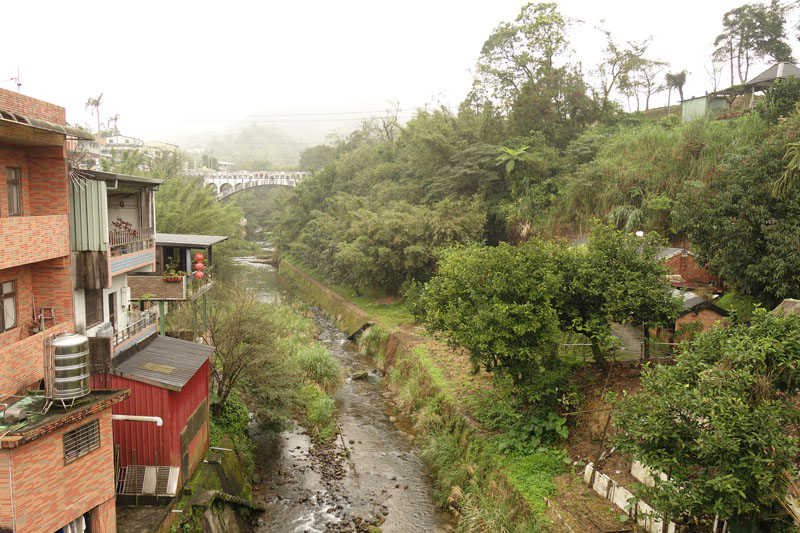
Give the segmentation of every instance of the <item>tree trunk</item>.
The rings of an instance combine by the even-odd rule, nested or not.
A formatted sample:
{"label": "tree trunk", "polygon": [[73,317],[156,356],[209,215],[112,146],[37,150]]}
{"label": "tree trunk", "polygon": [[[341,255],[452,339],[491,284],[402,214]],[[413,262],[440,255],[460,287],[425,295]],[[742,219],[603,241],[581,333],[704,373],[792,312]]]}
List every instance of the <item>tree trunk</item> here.
{"label": "tree trunk", "polygon": [[668,116],[670,115],[670,111],[671,93],[672,88],[669,88],[668,91],[668,96],[667,111],[666,115]]}
{"label": "tree trunk", "polygon": [[604,354],[596,340],[591,340],[591,346],[593,357],[596,363],[605,368],[606,364]]}
{"label": "tree trunk", "polygon": [[644,338],[644,344],[643,342],[644,350],[644,359],[649,361],[650,357],[650,326],[646,322],[643,326]]}

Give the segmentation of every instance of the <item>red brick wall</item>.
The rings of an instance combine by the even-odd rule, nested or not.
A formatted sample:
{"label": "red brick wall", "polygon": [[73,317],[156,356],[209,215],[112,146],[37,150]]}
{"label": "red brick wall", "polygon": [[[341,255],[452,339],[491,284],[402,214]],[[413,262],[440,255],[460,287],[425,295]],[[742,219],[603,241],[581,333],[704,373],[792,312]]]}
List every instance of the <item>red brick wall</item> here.
{"label": "red brick wall", "polygon": [[726,319],[711,309],[704,309],[695,314],[691,312],[679,317],[676,321],[676,331],[683,324],[691,322],[699,322],[703,324],[703,331],[708,330],[715,326],[717,321],[725,322]]}
{"label": "red brick wall", "polygon": [[64,146],[37,146],[25,148],[27,176],[23,175],[23,180],[26,186],[23,194],[29,210],[23,211],[23,215],[43,216],[60,214],[69,215],[69,202],[67,172]]}
{"label": "red brick wall", "polygon": [[184,286],[184,279],[182,278],[180,282],[165,281],[162,276],[149,276],[129,275],[127,279],[130,290],[130,295],[131,299],[138,299],[147,294],[156,295],[152,298],[161,299],[173,299],[180,300],[185,299]]}
{"label": "red brick wall", "polygon": [[[43,378],[43,338],[45,334],[52,335],[67,331],[74,331],[74,325],[72,320],[58,324],[54,327],[48,328],[46,332],[36,334],[4,347],[0,348],[0,395],[15,394],[36,384]],[[6,333],[19,340],[20,332],[16,329]]]}
{"label": "red brick wall", "polygon": [[[113,503],[115,496],[111,409],[107,409],[96,416],[85,419],[60,429],[11,451],[13,492],[17,533],[36,533],[56,530],[98,506],[105,506],[99,513],[106,523],[106,528],[100,531],[115,531],[107,526],[115,511],[108,508],[109,502]],[[64,466],[63,445],[63,436],[65,432],[84,424],[95,418],[100,420],[101,447],[69,464]]]}
{"label": "red brick wall", "polygon": [[4,89],[0,89],[0,109],[18,113],[30,117],[49,121],[66,126],[65,112],[65,108],[40,100],[22,95],[16,92]]}
{"label": "red brick wall", "polygon": [[9,472],[9,465],[10,451],[6,450],[0,450],[0,528],[4,527],[11,528],[12,522],[11,497],[11,492]]}
{"label": "red brick wall", "polygon": [[688,254],[686,255],[678,254],[668,259],[665,263],[671,275],[680,275],[685,280],[694,285],[709,285],[713,280],[718,282],[718,278],[712,276],[708,270],[702,267],[698,266],[693,256]]}
{"label": "red brick wall", "polygon": [[111,499],[92,510],[91,518],[92,532],[95,533],[114,533],[117,531],[116,526],[116,510],[115,499]]}
{"label": "red brick wall", "polygon": [[[56,318],[55,322],[59,323],[73,320],[73,295],[71,278],[69,266],[58,267],[59,260],[35,263],[31,268],[33,291],[37,307],[52,307]],[[49,266],[55,263],[54,268]]]}

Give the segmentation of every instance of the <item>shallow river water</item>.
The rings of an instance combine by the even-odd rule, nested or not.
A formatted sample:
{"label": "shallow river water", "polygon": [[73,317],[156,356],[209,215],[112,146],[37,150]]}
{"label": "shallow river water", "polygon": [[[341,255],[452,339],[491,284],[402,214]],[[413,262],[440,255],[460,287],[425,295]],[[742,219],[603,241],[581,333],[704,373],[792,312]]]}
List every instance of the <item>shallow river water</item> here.
{"label": "shallow river water", "polygon": [[[254,531],[280,533],[303,532],[367,531],[369,523],[380,524],[381,530],[387,533],[438,532],[453,529],[447,514],[439,512],[433,503],[431,480],[413,445],[413,438],[408,422],[394,412],[384,390],[384,378],[368,359],[357,352],[353,343],[321,313],[314,313],[320,333],[318,340],[343,364],[345,380],[335,398],[341,432],[334,446],[323,449],[315,448],[301,426],[276,436],[255,433],[257,482],[254,487],[254,499],[267,506],[267,511],[260,516]],[[268,299],[287,297],[279,289],[272,266],[259,265],[259,272],[252,284]],[[355,380],[350,377],[360,371],[367,371],[367,378]]]}

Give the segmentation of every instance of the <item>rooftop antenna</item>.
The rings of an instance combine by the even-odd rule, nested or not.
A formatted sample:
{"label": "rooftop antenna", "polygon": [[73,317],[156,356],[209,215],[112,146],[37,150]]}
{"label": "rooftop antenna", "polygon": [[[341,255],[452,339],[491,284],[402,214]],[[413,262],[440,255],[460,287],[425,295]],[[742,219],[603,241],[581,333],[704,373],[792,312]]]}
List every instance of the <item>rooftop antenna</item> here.
{"label": "rooftop antenna", "polygon": [[19,67],[18,65],[17,71],[17,75],[16,77],[12,77],[8,79],[2,80],[0,80],[0,83],[4,83],[9,81],[13,81],[16,85],[19,94],[22,83],[21,85],[21,83],[19,71]]}

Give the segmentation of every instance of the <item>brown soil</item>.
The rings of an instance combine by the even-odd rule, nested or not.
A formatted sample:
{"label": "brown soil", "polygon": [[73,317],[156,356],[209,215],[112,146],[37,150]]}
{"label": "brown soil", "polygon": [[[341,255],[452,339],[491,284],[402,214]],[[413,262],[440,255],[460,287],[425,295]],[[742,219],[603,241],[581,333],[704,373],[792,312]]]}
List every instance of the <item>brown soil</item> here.
{"label": "brown soil", "polygon": [[[602,450],[606,456],[599,464],[599,470],[609,474],[617,481],[625,485],[636,480],[630,474],[630,464],[625,458],[616,453],[609,454],[613,447],[612,441],[615,435],[611,406],[607,401],[608,396],[620,397],[623,392],[634,393],[640,391],[640,365],[633,363],[623,363],[617,362],[606,370],[594,364],[587,364],[576,372],[574,380],[584,400],[576,409],[580,414],[568,417],[570,424],[570,434],[567,447],[569,456],[575,461],[595,462],[601,451],[600,445],[602,440]],[[610,415],[611,423],[603,442],[603,433]]]}
{"label": "brown soil", "polygon": [[598,496],[595,492],[590,490],[578,478],[568,474],[563,474],[554,478],[557,488],[557,495],[550,500],[553,517],[566,523],[573,531],[603,533],[641,531],[625,513]]}

